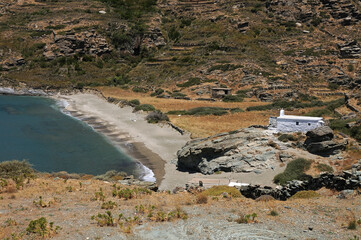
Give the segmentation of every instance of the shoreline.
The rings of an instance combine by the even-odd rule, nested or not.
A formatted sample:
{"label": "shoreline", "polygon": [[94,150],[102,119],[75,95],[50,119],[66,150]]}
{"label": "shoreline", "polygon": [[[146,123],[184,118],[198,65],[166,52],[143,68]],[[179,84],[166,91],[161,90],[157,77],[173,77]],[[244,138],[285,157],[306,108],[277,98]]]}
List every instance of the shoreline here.
{"label": "shoreline", "polygon": [[63,107],[64,111],[73,117],[89,125],[96,131],[105,136],[110,142],[144,166],[152,171],[159,186],[162,185],[166,172],[166,167],[176,156],[176,152],[191,138],[187,135],[182,135],[171,127],[165,124],[149,124],[145,119],[145,113],[134,113],[132,108],[127,106],[122,108],[114,104],[108,102],[104,97],[97,94],[89,93],[74,93],[76,94],[66,95],[58,94],[50,96],[51,98],[62,102],[66,101]]}
{"label": "shoreline", "polygon": [[[172,190],[178,187],[183,187],[188,183],[198,183],[199,180],[206,181],[217,181],[227,183],[232,180],[241,183],[253,184],[264,186],[276,186],[272,180],[275,175],[282,172],[286,168],[280,166],[273,170],[266,170],[262,174],[250,173],[245,173],[223,172],[219,174],[203,175],[202,173],[184,172],[178,170],[176,164],[176,154],[187,142],[191,140],[189,132],[183,135],[171,126],[167,124],[149,124],[145,119],[146,114],[142,112],[133,112],[133,108],[129,106],[121,107],[117,104],[109,102],[102,92],[95,89],[85,89],[82,91],[78,90],[68,91],[46,91],[44,96],[55,100],[62,103],[63,112],[83,122],[105,137],[110,143],[119,148],[126,154],[131,157],[142,166],[151,170],[156,178],[156,182],[160,190]],[[12,95],[24,95],[22,94],[9,94]]]}

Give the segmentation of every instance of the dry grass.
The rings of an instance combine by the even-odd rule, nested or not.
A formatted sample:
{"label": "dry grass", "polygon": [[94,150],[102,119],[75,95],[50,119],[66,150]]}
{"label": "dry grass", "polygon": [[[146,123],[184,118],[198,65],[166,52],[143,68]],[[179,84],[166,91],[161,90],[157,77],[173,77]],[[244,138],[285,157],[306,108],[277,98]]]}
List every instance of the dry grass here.
{"label": "dry grass", "polygon": [[218,116],[209,115],[207,116],[169,116],[172,123],[192,133],[192,137],[205,137],[219,133],[232,131],[238,129],[247,127],[251,125],[268,125],[268,120],[269,116],[267,113],[257,112],[242,112],[244,113],[226,114],[228,115]]}
{"label": "dry grass", "polygon": [[[148,206],[152,205],[165,212],[179,208],[183,209],[188,213],[190,218],[204,218],[199,212],[205,215],[219,216],[219,212],[232,213],[236,209],[245,209],[247,213],[256,213],[259,220],[265,223],[270,223],[269,219],[285,226],[292,226],[297,219],[322,216],[319,220],[323,227],[331,232],[335,228],[343,234],[347,234],[348,229],[340,227],[342,223],[347,223],[350,218],[348,207],[358,216],[360,215],[358,204],[361,199],[357,196],[352,199],[339,200],[333,197],[323,197],[308,199],[295,199],[291,201],[275,201],[265,202],[242,198],[221,199],[215,200],[209,198],[206,203],[195,206],[202,209],[196,213],[194,209],[198,196],[186,192],[174,194],[170,194],[166,192],[155,193],[128,200],[124,200],[117,197],[112,197],[112,183],[95,180],[80,180],[70,179],[66,181],[62,179],[54,181],[52,177],[42,177],[32,181],[17,193],[1,193],[0,209],[11,209],[0,216],[0,239],[7,237],[12,233],[19,233],[24,230],[30,220],[45,216],[49,220],[62,227],[58,236],[62,239],[69,237],[68,233],[84,232],[101,232],[102,228],[95,226],[89,216],[99,213],[105,213],[101,209],[102,201],[94,201],[90,200],[101,186],[106,197],[105,201],[113,201],[118,205],[112,211],[115,217],[119,212],[128,213],[134,212],[136,205]],[[45,202],[51,200],[53,204],[44,208],[39,208],[33,204],[33,200],[38,200],[40,195]],[[280,214],[277,219],[269,215],[270,209],[276,209]],[[10,226],[2,224],[8,219],[12,219],[20,224]],[[73,187],[73,192],[67,192],[66,187]],[[358,228],[355,233],[360,234]],[[81,224],[82,228],[78,229]]]}
{"label": "dry grass", "polygon": [[304,199],[315,198],[320,197],[320,194],[315,191],[309,190],[307,191],[302,191],[298,192],[289,199]]}
{"label": "dry grass", "polygon": [[[261,112],[256,111],[252,112],[246,112],[230,114],[219,116],[208,115],[206,116],[183,116],[169,115],[170,121],[174,124],[192,133],[192,137],[204,137],[223,132],[226,132],[247,127],[251,125],[267,125],[269,116],[276,114],[277,111]],[[172,99],[165,99],[150,97],[149,94],[139,93],[135,93],[130,90],[126,90],[114,87],[97,87],[103,93],[105,97],[111,97],[128,100],[137,99],[143,104],[150,104],[163,112],[166,112],[174,110],[187,110],[198,107],[212,107],[235,108],[245,109],[250,106],[255,106],[269,104],[262,102],[254,102],[228,103],[219,101],[215,102],[196,101],[192,101]]]}

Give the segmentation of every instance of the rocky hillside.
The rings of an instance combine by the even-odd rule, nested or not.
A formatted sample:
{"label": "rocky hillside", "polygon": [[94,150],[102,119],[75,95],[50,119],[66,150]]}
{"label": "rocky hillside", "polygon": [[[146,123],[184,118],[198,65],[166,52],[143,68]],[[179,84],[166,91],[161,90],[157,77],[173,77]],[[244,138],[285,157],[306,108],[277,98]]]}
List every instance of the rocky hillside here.
{"label": "rocky hillside", "polygon": [[[325,93],[328,85],[350,88],[360,87],[361,72],[360,65],[361,50],[359,41],[361,12],[360,2],[355,0],[330,1],[324,0],[303,1],[299,0],[237,1],[200,1],[182,0],[152,1],[138,0],[134,3],[108,0],[98,1],[85,0],[81,1],[7,0],[1,3],[1,20],[0,59],[2,76],[35,85],[74,86],[109,84],[108,80],[115,76],[115,84],[140,84],[150,88],[157,84],[170,85],[198,77],[201,83],[213,82],[237,88],[245,86],[275,87],[280,85],[297,87],[312,86],[315,93]],[[31,79],[26,77],[32,75]]]}
{"label": "rocky hillside", "polygon": [[360,1],[354,0],[331,1],[323,0],[276,0],[218,1],[166,0],[162,1],[148,0],[125,1],[105,0],[58,1],[44,0],[5,0],[0,3],[0,76],[2,85],[26,85],[38,88],[78,88],[102,86],[113,86],[147,94],[154,97],[211,100],[211,87],[230,87],[233,94],[227,101],[241,101],[246,98],[259,102],[274,102],[279,100],[296,101],[285,105],[276,105],[273,109],[295,107],[298,102],[310,102],[307,107],[320,107],[318,100],[333,100],[337,98],[346,98],[345,104],[329,106],[325,111],[314,112],[309,114],[328,116],[347,116],[345,122],[360,118],[361,106],[360,86],[361,82],[361,38]]}

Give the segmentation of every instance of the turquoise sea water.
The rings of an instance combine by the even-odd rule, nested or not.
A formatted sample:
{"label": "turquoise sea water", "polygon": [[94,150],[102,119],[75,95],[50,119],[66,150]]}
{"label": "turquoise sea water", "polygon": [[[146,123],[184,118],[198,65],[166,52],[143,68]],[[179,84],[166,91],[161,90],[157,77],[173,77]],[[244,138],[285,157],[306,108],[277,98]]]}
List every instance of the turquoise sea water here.
{"label": "turquoise sea water", "polygon": [[54,100],[40,97],[18,96],[0,96],[0,162],[8,160],[28,160],[36,170],[48,172],[65,171],[72,173],[102,174],[109,170],[115,170],[122,171],[138,176],[139,166],[135,161],[125,154],[119,149],[111,144],[105,137],[97,133],[89,126],[80,121],[62,113]]}

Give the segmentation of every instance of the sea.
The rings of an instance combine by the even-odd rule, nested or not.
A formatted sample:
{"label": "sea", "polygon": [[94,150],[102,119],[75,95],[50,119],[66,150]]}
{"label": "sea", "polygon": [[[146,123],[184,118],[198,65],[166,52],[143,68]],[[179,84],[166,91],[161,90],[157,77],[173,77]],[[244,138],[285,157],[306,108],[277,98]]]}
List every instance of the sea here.
{"label": "sea", "polygon": [[33,168],[41,172],[54,172],[65,171],[69,173],[74,173],[98,175],[103,174],[110,170],[123,171],[143,180],[155,180],[150,170],[123,152],[120,148],[113,144],[103,135],[97,132],[90,126],[80,120],[73,117],[67,114],[62,111],[61,102],[45,97],[4,95],[0,95],[0,162],[12,160],[26,160],[33,165]]}

